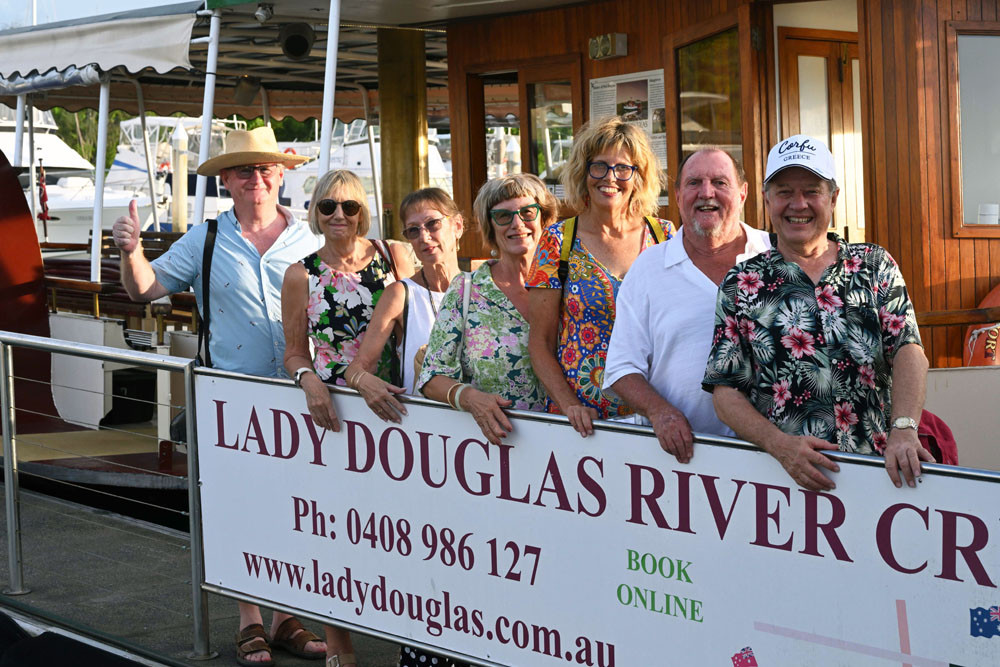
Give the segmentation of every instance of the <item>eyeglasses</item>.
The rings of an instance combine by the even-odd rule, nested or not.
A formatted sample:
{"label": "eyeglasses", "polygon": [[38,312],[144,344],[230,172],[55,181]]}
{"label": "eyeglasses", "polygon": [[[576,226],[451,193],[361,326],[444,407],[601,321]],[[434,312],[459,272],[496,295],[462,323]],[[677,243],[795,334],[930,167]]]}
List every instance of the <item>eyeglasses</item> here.
{"label": "eyeglasses", "polygon": [[519,216],[523,222],[532,222],[537,218],[540,212],[540,205],[536,203],[524,206],[516,210],[510,210],[497,208],[489,210],[489,216],[492,221],[499,226],[506,226],[512,223],[515,215]]}
{"label": "eyeglasses", "polygon": [[241,180],[247,180],[253,177],[255,171],[259,173],[263,178],[269,178],[277,169],[277,164],[263,164],[261,165],[247,165],[230,168],[235,173]]}
{"label": "eyeglasses", "polygon": [[422,230],[426,230],[430,234],[437,232],[441,227],[444,220],[451,216],[447,216],[442,218],[428,220],[422,224],[405,227],[402,232],[405,238],[411,241],[415,240],[420,237]]}
{"label": "eyeglasses", "polygon": [[613,171],[615,179],[625,181],[630,180],[637,169],[636,165],[621,164],[609,165],[601,160],[596,162],[588,162],[588,172],[591,178],[598,179],[604,179],[609,171]]}
{"label": "eyeglasses", "polygon": [[317,202],[317,209],[322,215],[330,216],[334,214],[338,206],[341,207],[345,216],[355,216],[359,211],[362,205],[358,202],[353,200],[346,200],[341,202],[331,199],[323,199]]}

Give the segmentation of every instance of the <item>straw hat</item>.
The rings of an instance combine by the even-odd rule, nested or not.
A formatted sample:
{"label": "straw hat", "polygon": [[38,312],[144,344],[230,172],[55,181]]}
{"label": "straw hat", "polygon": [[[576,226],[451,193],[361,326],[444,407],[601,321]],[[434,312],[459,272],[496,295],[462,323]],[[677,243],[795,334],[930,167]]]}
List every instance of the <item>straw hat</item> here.
{"label": "straw hat", "polygon": [[246,165],[270,163],[278,163],[288,167],[293,167],[307,161],[308,157],[279,151],[273,130],[269,127],[263,126],[247,131],[235,130],[226,135],[226,152],[207,160],[198,167],[197,174],[207,176],[217,176],[222,169]]}

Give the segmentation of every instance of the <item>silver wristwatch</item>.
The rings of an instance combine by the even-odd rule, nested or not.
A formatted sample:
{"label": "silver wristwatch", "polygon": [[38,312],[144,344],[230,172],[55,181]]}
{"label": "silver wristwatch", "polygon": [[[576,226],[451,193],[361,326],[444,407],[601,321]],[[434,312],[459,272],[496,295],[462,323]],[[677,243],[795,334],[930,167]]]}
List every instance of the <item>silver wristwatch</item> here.
{"label": "silver wristwatch", "polygon": [[911,429],[917,432],[918,428],[918,422],[910,417],[898,417],[892,421],[892,429]]}
{"label": "silver wristwatch", "polygon": [[301,388],[301,379],[304,374],[308,372],[315,372],[313,368],[307,367],[301,367],[295,371],[293,378],[296,386]]}

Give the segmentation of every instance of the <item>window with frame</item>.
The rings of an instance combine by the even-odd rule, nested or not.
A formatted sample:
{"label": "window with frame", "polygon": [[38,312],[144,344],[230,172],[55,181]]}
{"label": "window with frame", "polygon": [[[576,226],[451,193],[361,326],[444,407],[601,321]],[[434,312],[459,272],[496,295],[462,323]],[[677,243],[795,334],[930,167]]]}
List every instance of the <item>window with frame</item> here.
{"label": "window with frame", "polygon": [[958,237],[1000,238],[1000,116],[996,113],[1000,105],[1000,84],[996,76],[996,63],[1000,62],[1000,23],[968,22],[948,22],[948,66],[959,75],[951,78],[949,123],[951,130],[953,158],[951,165],[953,234]]}

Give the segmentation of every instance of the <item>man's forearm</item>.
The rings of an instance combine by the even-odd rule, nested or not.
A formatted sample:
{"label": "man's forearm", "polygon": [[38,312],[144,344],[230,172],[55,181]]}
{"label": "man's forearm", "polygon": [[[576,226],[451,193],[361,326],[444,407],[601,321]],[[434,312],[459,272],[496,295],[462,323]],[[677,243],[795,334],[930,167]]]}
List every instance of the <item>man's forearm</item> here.
{"label": "man's forearm", "polygon": [[713,403],[718,417],[735,432],[738,437],[757,445],[769,453],[775,455],[775,447],[785,435],[781,430],[754,408],[745,395],[738,390],[728,386],[716,386],[713,392]]}
{"label": "man's forearm", "polygon": [[157,280],[152,265],[145,257],[142,248],[138,248],[130,253],[121,252],[121,259],[120,268],[122,284],[133,301],[147,302],[165,296],[168,292]]}
{"label": "man's forearm", "polygon": [[892,420],[898,417],[910,417],[919,422],[925,400],[928,363],[922,347],[915,344],[907,344],[898,350],[893,361],[891,401],[892,412],[889,427]]}
{"label": "man's forearm", "polygon": [[644,416],[648,417],[659,408],[672,407],[669,402],[664,399],[640,373],[631,373],[618,379],[611,385],[610,389],[635,411]]}

